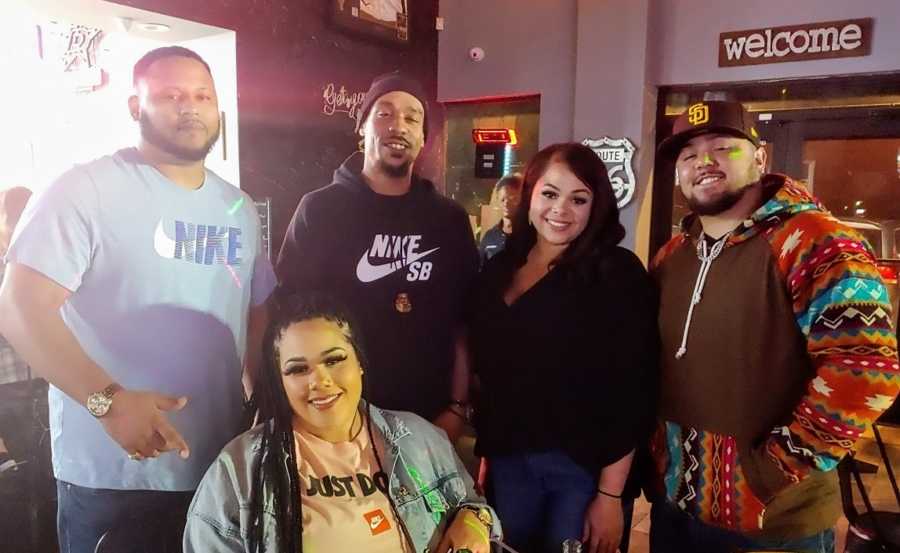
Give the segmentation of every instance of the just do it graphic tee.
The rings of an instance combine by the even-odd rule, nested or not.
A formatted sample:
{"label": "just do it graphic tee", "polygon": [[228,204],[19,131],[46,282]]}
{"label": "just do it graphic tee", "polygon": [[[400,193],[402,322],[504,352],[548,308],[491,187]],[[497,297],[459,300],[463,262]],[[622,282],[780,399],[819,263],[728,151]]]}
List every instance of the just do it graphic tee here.
{"label": "just do it graphic tee", "polygon": [[379,470],[368,433],[364,428],[354,441],[335,443],[328,442],[304,432],[295,432],[298,456],[298,468],[302,488],[303,526],[303,553],[319,553],[335,551],[362,551],[374,553],[399,553],[403,551],[400,531],[387,497],[388,476]]}

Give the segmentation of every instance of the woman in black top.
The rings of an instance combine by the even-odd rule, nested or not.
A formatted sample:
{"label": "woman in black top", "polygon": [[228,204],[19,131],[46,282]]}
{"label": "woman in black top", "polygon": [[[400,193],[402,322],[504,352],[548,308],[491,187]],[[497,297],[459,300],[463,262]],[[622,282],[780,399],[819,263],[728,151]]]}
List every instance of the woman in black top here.
{"label": "woman in black top", "polygon": [[509,544],[523,551],[560,551],[563,540],[583,540],[587,552],[613,553],[621,543],[627,550],[628,525],[635,493],[625,487],[635,450],[652,428],[653,380],[657,346],[655,290],[643,266],[633,253],[617,246],[625,234],[604,164],[591,149],[575,143],[554,145],[541,150],[526,167],[522,200],[507,248],[487,263],[474,292],[470,320],[470,347],[473,368],[482,383],[476,422],[478,434],[476,453],[488,458],[491,492]]}

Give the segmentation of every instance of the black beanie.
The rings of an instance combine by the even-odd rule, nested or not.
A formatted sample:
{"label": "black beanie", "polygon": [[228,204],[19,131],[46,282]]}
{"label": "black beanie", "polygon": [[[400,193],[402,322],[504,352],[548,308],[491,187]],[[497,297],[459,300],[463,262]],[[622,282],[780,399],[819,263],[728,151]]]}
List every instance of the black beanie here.
{"label": "black beanie", "polygon": [[427,142],[428,126],[428,106],[427,97],[421,84],[416,80],[397,71],[378,76],[374,79],[364,98],[357,116],[356,133],[361,129],[373,104],[381,97],[389,92],[400,91],[405,92],[413,96],[421,102],[424,111],[423,120],[423,139]]}

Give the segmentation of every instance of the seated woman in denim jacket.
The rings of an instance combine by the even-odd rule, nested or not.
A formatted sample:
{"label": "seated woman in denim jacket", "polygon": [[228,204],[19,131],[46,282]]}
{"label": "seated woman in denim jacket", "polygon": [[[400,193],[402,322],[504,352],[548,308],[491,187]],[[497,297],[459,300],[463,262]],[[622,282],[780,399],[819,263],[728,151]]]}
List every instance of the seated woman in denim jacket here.
{"label": "seated woman in denim jacket", "polygon": [[229,552],[268,553],[346,551],[387,552],[469,550],[475,553],[489,553],[489,538],[500,538],[500,526],[492,510],[474,493],[472,481],[443,432],[414,414],[379,409],[361,400],[365,359],[346,315],[323,297],[293,298],[276,314],[264,342],[266,361],[258,386],[274,417],[238,437],[225,448],[203,478],[190,508],[184,538],[184,552]]}

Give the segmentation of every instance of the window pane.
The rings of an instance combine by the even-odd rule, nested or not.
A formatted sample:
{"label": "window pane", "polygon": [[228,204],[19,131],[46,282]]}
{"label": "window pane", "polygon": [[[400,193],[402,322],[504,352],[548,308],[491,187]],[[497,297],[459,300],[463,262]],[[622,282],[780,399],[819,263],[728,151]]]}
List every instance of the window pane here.
{"label": "window pane", "polygon": [[835,216],[849,223],[864,235],[880,257],[893,258],[897,256],[895,239],[900,219],[900,138],[873,138],[869,139],[829,139],[804,141],[803,160],[810,168],[809,184],[815,194]]}

